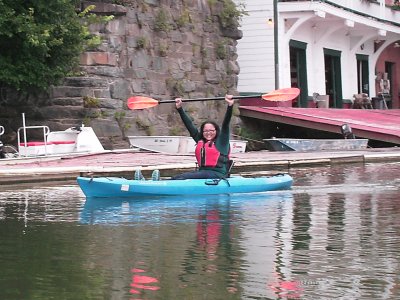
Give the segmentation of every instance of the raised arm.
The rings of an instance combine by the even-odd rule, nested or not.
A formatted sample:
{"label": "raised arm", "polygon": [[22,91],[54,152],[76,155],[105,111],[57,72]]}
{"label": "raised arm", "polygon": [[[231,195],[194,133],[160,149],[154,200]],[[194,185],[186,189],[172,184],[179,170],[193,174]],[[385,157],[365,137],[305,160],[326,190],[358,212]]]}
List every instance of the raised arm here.
{"label": "raised arm", "polygon": [[200,137],[200,133],[196,127],[193,123],[190,117],[187,115],[182,106],[182,99],[180,98],[176,98],[175,101],[177,110],[185,126],[189,132],[190,136],[195,140],[195,142],[199,141]]}
{"label": "raised arm", "polygon": [[[222,124],[221,131],[225,130],[224,129],[229,131],[229,127],[232,115],[234,100],[232,95],[226,95],[225,98],[225,100],[228,104],[227,110]],[[229,135],[229,132],[228,133]]]}
{"label": "raised arm", "polygon": [[220,152],[226,155],[229,153],[229,147],[230,127],[230,123],[232,115],[233,109],[234,100],[232,95],[225,95],[225,100],[228,104],[228,106],[222,124],[220,133],[216,141],[216,145]]}

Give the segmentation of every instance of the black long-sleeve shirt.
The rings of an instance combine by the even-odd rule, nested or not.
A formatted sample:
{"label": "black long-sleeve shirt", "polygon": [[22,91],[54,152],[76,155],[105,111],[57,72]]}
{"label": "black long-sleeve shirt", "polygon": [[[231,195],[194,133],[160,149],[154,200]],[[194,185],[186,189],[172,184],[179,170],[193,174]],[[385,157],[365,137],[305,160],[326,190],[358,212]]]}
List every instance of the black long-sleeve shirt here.
{"label": "black long-sleeve shirt", "polygon": [[[228,106],[218,135],[215,140],[215,145],[219,152],[224,155],[228,156],[230,149],[230,144],[229,140],[230,136],[230,123],[232,115],[233,109],[233,104],[232,106]],[[185,126],[188,130],[190,135],[196,143],[204,137],[201,134],[201,133],[193,123],[190,117],[186,113],[182,107],[178,109],[178,111],[180,116]],[[225,165],[221,168],[213,167],[215,168],[206,167],[200,168],[203,169],[212,170],[226,175],[227,170]]]}

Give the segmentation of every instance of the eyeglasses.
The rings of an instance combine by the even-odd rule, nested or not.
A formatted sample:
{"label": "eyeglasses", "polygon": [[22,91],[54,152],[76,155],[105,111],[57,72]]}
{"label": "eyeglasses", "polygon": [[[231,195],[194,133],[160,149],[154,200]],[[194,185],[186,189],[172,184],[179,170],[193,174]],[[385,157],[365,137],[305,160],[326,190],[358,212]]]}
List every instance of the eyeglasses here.
{"label": "eyeglasses", "polygon": [[215,129],[213,130],[204,130],[203,133],[211,133],[217,131]]}

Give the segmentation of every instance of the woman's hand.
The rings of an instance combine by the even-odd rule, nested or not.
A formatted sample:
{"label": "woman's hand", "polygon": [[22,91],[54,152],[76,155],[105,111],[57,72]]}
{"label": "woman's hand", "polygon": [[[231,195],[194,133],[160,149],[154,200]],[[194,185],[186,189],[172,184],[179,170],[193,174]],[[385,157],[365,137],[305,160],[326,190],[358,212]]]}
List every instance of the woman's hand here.
{"label": "woman's hand", "polygon": [[233,95],[225,95],[225,100],[228,104],[228,106],[232,106],[234,103]]}
{"label": "woman's hand", "polygon": [[176,108],[178,109],[182,107],[182,98],[176,98],[175,100]]}

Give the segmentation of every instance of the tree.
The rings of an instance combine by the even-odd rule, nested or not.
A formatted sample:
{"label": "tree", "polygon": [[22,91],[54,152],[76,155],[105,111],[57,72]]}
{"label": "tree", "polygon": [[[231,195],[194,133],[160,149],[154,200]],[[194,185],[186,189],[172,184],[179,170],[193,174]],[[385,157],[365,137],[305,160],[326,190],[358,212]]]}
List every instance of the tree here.
{"label": "tree", "polygon": [[32,90],[46,90],[50,85],[55,84],[77,65],[79,54],[83,51],[87,34],[87,30],[76,10],[77,0],[0,0],[0,87],[13,89],[24,92],[28,92]]}

